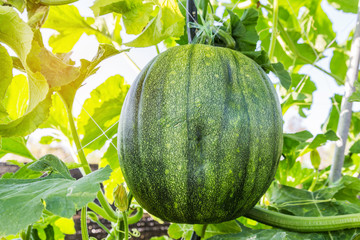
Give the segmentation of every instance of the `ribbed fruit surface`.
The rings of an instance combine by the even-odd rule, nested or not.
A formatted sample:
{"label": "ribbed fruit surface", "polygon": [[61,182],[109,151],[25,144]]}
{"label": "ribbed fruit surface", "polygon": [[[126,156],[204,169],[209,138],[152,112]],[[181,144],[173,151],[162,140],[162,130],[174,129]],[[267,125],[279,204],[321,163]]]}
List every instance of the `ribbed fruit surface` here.
{"label": "ribbed fruit surface", "polygon": [[118,147],[120,163],[126,182],[136,200],[150,213],[166,221],[181,223],[217,223],[237,218],[254,206],[272,182],[282,150],[282,115],[275,89],[263,70],[252,60],[240,53],[229,49],[204,45],[187,45],[171,48],[154,58],[142,71],[132,85],[125,100],[120,118],[118,136]]}

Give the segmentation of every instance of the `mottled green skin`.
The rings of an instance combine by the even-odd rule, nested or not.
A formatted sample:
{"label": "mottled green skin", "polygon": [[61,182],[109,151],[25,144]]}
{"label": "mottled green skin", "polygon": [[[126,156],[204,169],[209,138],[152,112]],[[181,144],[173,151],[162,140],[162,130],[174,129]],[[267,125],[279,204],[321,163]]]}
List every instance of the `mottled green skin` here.
{"label": "mottled green skin", "polygon": [[228,49],[204,45],[187,45],[172,48],[159,55],[143,69],[131,87],[124,103],[120,119],[118,137],[118,145],[120,164],[127,184],[138,203],[150,213],[166,221],[182,223],[217,223],[237,218],[253,207],[267,189],[272,181],[278,164],[282,147],[282,118],[280,106],[274,88],[265,73],[255,62],[238,52]]}

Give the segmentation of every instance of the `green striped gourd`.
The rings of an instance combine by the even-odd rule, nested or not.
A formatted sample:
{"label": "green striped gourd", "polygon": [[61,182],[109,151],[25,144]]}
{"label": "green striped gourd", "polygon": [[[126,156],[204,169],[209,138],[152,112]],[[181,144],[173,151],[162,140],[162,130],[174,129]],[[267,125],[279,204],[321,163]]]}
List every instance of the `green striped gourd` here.
{"label": "green striped gourd", "polygon": [[140,205],[150,213],[166,221],[191,224],[216,223],[237,218],[253,207],[266,191],[273,179],[282,150],[282,115],[278,99],[274,88],[266,74],[255,62],[239,52],[229,49],[205,45],[196,44],[173,47],[155,57],[142,71],[132,85],[125,100],[120,117],[118,136],[118,146],[120,165],[127,184],[133,195]]}

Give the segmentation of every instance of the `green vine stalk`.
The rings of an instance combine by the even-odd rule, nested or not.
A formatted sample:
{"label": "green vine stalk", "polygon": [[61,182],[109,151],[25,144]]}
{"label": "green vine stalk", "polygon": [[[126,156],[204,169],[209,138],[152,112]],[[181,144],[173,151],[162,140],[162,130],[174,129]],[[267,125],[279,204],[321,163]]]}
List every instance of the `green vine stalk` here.
{"label": "green vine stalk", "polygon": [[274,52],[275,50],[278,27],[278,0],[274,0],[273,7],[273,25],[271,37],[270,41],[269,54],[269,59],[272,60],[274,56]]}
{"label": "green vine stalk", "polygon": [[252,209],[244,216],[265,224],[298,232],[323,232],[340,230],[352,228],[360,228],[360,213],[354,214],[350,214],[334,216],[316,217],[308,217],[296,216],[284,214],[277,212],[268,210],[258,206],[256,206]]}
{"label": "green vine stalk", "polygon": [[86,206],[81,209],[81,228],[82,240],[87,240],[89,239],[87,227],[87,206]]}

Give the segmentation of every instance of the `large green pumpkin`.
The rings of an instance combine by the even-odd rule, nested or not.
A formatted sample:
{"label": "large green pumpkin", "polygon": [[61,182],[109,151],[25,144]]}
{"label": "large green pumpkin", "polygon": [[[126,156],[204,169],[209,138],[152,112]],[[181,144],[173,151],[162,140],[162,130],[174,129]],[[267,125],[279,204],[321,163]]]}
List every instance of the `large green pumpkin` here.
{"label": "large green pumpkin", "polygon": [[118,136],[118,146],[120,165],[127,184],[138,203],[150,213],[166,221],[181,223],[216,223],[238,218],[255,205],[266,191],[274,177],[282,149],[282,115],[278,99],[274,87],[265,73],[255,62],[239,52],[229,49],[198,44],[173,47],[154,58],[142,71],[132,85],[125,99],[120,118]]}

